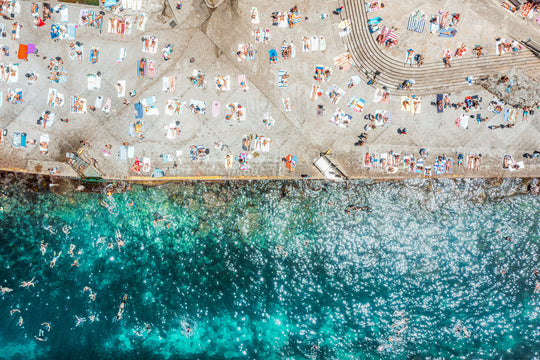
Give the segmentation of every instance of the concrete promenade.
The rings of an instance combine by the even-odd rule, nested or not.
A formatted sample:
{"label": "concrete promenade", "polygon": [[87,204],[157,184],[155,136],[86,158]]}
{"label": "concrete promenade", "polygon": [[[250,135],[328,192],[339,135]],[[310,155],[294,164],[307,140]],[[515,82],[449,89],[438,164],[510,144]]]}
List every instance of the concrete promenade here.
{"label": "concrete promenade", "polygon": [[[102,32],[95,28],[78,26],[75,40],[51,41],[50,25],[61,21],[58,13],[42,27],[33,28],[29,2],[21,2],[21,13],[14,19],[23,25],[18,40],[10,40],[11,20],[1,20],[9,32],[0,44],[9,46],[10,54],[0,60],[4,64],[19,63],[18,82],[1,82],[0,129],[7,131],[0,145],[0,170],[48,174],[51,167],[58,176],[78,177],[77,173],[65,163],[67,153],[81,151],[81,139],[90,143],[81,152],[81,158],[89,163],[95,162],[95,171],[105,179],[139,181],[157,180],[298,179],[303,173],[315,179],[323,177],[312,164],[321,154],[330,150],[329,157],[350,179],[390,179],[423,177],[421,173],[411,172],[398,165],[395,174],[376,167],[364,168],[365,152],[411,154],[418,158],[421,146],[429,153],[423,165],[432,166],[437,155],[453,158],[452,172],[437,177],[540,177],[540,158],[523,158],[522,154],[540,150],[540,111],[533,107],[534,113],[524,122],[522,108],[516,108],[517,118],[512,128],[490,130],[487,126],[505,124],[503,112],[496,114],[488,110],[489,103],[495,96],[479,86],[464,82],[459,88],[449,86],[451,103],[462,103],[466,97],[476,95],[483,100],[478,110],[464,111],[447,107],[441,114],[431,103],[436,101],[436,93],[418,92],[422,110],[415,114],[401,110],[403,96],[415,96],[415,86],[406,92],[391,89],[389,102],[376,102],[377,86],[369,86],[356,58],[348,71],[340,71],[333,58],[347,52],[362,37],[352,34],[340,38],[338,24],[349,17],[353,21],[352,30],[359,31],[368,25],[354,23],[354,14],[345,9],[341,16],[331,15],[334,9],[351,1],[226,1],[216,9],[209,10],[202,0],[183,1],[182,10],[175,9],[176,1],[168,0],[164,9],[148,13],[144,32],[134,25],[130,34],[122,36],[107,32],[107,24],[114,13],[106,11]],[[453,0],[427,5],[418,0],[405,3],[389,0],[383,9],[368,15],[384,18],[380,26],[396,27],[401,43],[389,49],[378,49],[393,63],[403,63],[406,50],[412,48],[426,56],[425,68],[445,76],[440,54],[445,49],[455,50],[464,42],[469,49],[462,59],[454,59],[452,64],[458,68],[460,61],[474,63],[473,47],[480,43],[489,56],[482,60],[482,74],[496,80],[504,73],[528,85],[526,92],[520,93],[522,107],[540,101],[540,84],[532,78],[530,61],[535,61],[525,49],[518,55],[495,56],[495,38],[540,39],[540,25],[503,9],[497,1],[486,1],[484,6],[463,0]],[[459,12],[461,20],[456,38],[441,38],[429,33],[429,19],[423,34],[407,31],[407,18],[413,11],[421,9],[429,16],[438,12],[440,6],[451,12]],[[143,114],[144,136],[130,135],[130,126],[136,121],[134,103],[155,95],[158,115]],[[100,109],[82,114],[70,112],[70,96],[85,98],[93,106],[97,96],[111,99],[111,110],[107,115]],[[277,11],[289,11],[295,4],[301,13],[299,25],[294,29],[272,26],[271,13]],[[69,75],[66,83],[52,83],[47,79],[49,59],[60,56]],[[471,171],[457,165],[458,153],[483,154],[480,171]],[[272,140],[268,151],[257,149],[243,150],[243,138],[258,135]],[[364,117],[379,111],[391,113],[391,123],[372,130],[363,129],[371,122]],[[142,58],[156,62],[157,77],[137,77],[137,62]],[[326,38],[325,51],[303,51],[303,38],[313,36]],[[246,116],[242,121],[226,121],[227,104],[240,104]],[[337,108],[353,116],[348,127],[336,126],[329,121]],[[14,149],[12,142],[14,132],[23,132],[38,144]],[[46,100],[50,87],[64,94],[65,106],[49,107]],[[18,44],[36,44],[39,53],[28,55],[28,61],[17,60]],[[85,52],[83,62],[69,59],[69,44],[76,41],[81,42]],[[515,161],[524,161],[524,168],[514,171],[502,170],[503,155],[512,155]],[[255,54],[252,60],[240,59],[236,54],[239,44],[253,44]],[[157,54],[144,53],[143,35],[158,38]],[[8,89],[22,89],[24,102],[14,105],[5,100]],[[316,65],[331,68],[330,80],[317,83],[314,79]],[[79,24],[79,10],[91,7],[67,3],[70,23]],[[190,160],[191,145],[202,146],[210,151],[203,160]],[[296,57],[285,61],[279,52],[284,41],[295,46]],[[324,93],[334,84],[345,92],[336,105]],[[101,87],[95,91],[87,88],[87,74],[102,74]],[[180,115],[166,115],[167,100],[185,103]],[[53,124],[45,128],[36,121],[46,109],[56,114]],[[346,106],[352,96],[366,100],[363,112],[357,113]],[[149,171],[134,172],[130,170],[136,158],[150,160]],[[271,31],[269,43],[256,43],[254,33],[257,28]],[[291,173],[280,159],[290,154],[298,156],[296,170]],[[215,79],[218,75],[230,77],[230,91],[216,89]],[[162,77],[176,77],[176,90],[171,92],[162,91]],[[206,113],[195,114],[188,109],[192,100],[206,102]],[[205,74],[205,87],[197,87],[189,79],[195,70]],[[50,135],[48,155],[40,154],[39,143],[42,134]],[[122,159],[119,149],[124,142],[133,147],[133,158]],[[172,58],[165,62],[160,51],[167,43],[173,46]],[[126,10],[115,15],[135,17],[155,3],[147,3],[140,12]],[[279,70],[289,74],[288,87],[279,87]],[[248,153],[248,167],[243,171],[235,158]],[[126,81],[126,95],[118,97],[116,84],[120,80]],[[99,62],[90,64],[91,47],[99,47]],[[456,119],[463,114],[469,119],[467,128],[456,127]],[[24,77],[29,71],[39,75],[37,82],[29,85]],[[278,64],[269,64],[270,49],[278,49]],[[238,75],[246,75],[248,90],[244,92],[239,87]],[[311,97],[313,84],[319,85],[322,96],[313,101]],[[363,146],[353,146],[364,131],[370,135]],[[251,20],[252,7],[257,7],[261,22],[253,24]],[[361,82],[350,89],[347,85],[354,74],[360,75]],[[181,131],[176,137],[166,135],[171,124]],[[125,60],[117,63],[120,48],[127,48]],[[158,179],[150,176],[157,167],[166,175]],[[214,101],[221,103],[219,114],[212,114]],[[478,114],[489,120],[479,123],[470,117]],[[269,128],[263,121],[268,114],[275,121]],[[523,86],[516,81],[510,91],[523,91]],[[286,112],[282,101],[290,98],[291,110]],[[504,96],[507,84],[501,84],[495,87]],[[325,108],[322,117],[317,114],[318,104]],[[408,128],[407,135],[399,135],[397,129]],[[137,89],[134,98],[127,95],[131,89]],[[408,65],[394,71],[411,71]],[[232,165],[226,168],[227,155]],[[439,87],[441,94],[445,88],[443,82]],[[422,67],[414,71],[422,76]]]}

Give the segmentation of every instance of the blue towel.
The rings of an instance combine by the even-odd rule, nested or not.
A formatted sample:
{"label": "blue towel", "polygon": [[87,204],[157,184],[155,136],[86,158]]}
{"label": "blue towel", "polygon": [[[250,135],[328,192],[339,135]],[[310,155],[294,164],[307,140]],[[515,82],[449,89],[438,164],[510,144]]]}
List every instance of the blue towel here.
{"label": "blue towel", "polygon": [[143,118],[143,107],[141,103],[136,103],[134,104],[135,112],[135,119],[139,119]]}
{"label": "blue towel", "polygon": [[371,25],[376,25],[380,23],[383,19],[380,17],[375,17],[377,18],[368,19],[368,24]]}

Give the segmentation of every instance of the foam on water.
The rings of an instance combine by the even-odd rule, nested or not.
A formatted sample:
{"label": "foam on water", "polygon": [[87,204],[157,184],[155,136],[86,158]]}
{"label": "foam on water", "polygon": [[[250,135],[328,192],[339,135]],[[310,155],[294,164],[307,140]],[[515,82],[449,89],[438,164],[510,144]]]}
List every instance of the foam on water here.
{"label": "foam on water", "polygon": [[[116,357],[280,359],[284,358],[377,359],[383,355],[389,358],[532,358],[540,356],[540,294],[533,294],[536,280],[532,270],[540,267],[539,198],[521,193],[525,185],[519,180],[506,180],[494,185],[484,180],[462,180],[450,181],[414,180],[382,183],[316,184],[272,182],[170,185],[158,188],[138,188],[128,193],[106,195],[34,193],[18,185],[2,188],[10,195],[1,199],[0,285],[15,290],[0,297],[0,344],[4,350],[0,358],[45,357]],[[43,322],[52,324],[45,343],[36,340]],[[170,227],[151,224],[157,211],[171,221]],[[349,204],[371,207],[372,212],[344,213]],[[129,294],[122,320],[115,320],[123,295]],[[36,287],[19,288],[19,282],[36,278]],[[54,268],[48,266],[55,252],[63,251]],[[45,256],[40,253],[40,241],[49,244]],[[117,230],[126,244],[119,250],[117,243]],[[93,302],[84,287],[89,286],[97,296]],[[74,257],[68,254],[70,243],[76,245]],[[24,320],[23,326],[16,325],[20,315]],[[77,257],[81,266],[70,266]],[[63,232],[63,225],[69,226],[69,235]],[[77,327],[76,317],[85,318]],[[10,316],[11,309],[22,311]]]}

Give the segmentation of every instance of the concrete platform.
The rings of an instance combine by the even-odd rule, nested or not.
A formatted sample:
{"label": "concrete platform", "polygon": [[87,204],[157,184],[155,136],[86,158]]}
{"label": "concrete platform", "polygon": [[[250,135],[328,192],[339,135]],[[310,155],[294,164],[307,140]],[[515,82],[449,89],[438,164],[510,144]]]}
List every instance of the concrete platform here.
{"label": "concrete platform", "polygon": [[[133,28],[132,35],[122,37],[106,32],[107,19],[115,14],[107,12],[102,34],[95,28],[78,27],[76,39],[84,45],[83,63],[68,60],[69,40],[53,42],[49,34],[50,24],[59,21],[58,13],[42,28],[33,28],[29,2],[21,2],[22,10],[15,20],[23,24],[20,40],[12,41],[7,37],[0,42],[10,47],[10,56],[2,59],[3,63],[19,63],[19,81],[15,83],[0,82],[0,90],[4,97],[0,112],[0,128],[9,130],[0,147],[0,170],[46,173],[48,168],[57,168],[56,174],[73,177],[77,174],[64,163],[66,153],[79,150],[81,139],[91,143],[80,155],[88,161],[97,160],[97,168],[107,179],[148,181],[153,168],[164,170],[167,179],[234,179],[299,178],[302,173],[318,179],[322,177],[312,165],[320,153],[331,149],[330,157],[349,178],[398,178],[423,176],[401,170],[392,175],[382,170],[367,170],[361,166],[365,153],[392,151],[417,154],[421,146],[427,147],[431,155],[426,160],[426,166],[432,164],[435,154],[455,157],[455,153],[482,153],[483,160],[480,172],[468,172],[455,166],[451,176],[471,177],[540,176],[540,159],[525,159],[525,169],[509,173],[501,169],[503,154],[510,154],[521,160],[522,153],[540,150],[538,112],[526,122],[521,121],[521,111],[515,128],[491,131],[486,126],[502,123],[502,114],[496,115],[486,110],[493,95],[480,88],[468,87],[451,95],[452,102],[461,102],[467,96],[476,94],[483,98],[481,114],[491,119],[486,123],[471,121],[468,129],[456,128],[455,120],[462,112],[450,109],[439,115],[431,104],[436,95],[422,97],[422,112],[416,115],[400,110],[401,98],[391,97],[389,103],[372,103],[376,88],[367,85],[365,81],[349,90],[346,85],[355,70],[341,72],[333,63],[334,57],[347,51],[338,33],[339,17],[330,14],[340,4],[336,1],[278,1],[270,2],[257,1],[225,3],[211,11],[200,1],[184,1],[181,11],[170,7],[176,2],[167,2],[164,11],[150,14],[144,33]],[[408,14],[421,5],[420,1],[404,4],[392,1],[381,13],[385,20],[395,23],[403,37],[401,47],[391,50],[393,56],[400,58],[405,47],[415,47],[426,52],[428,61],[436,58],[440,48],[457,48],[461,43],[492,42],[495,37],[506,36],[505,28],[528,34],[527,30],[515,30],[513,17],[498,29],[482,8],[464,7],[464,0],[452,0],[443,3],[445,9],[460,11],[463,24],[458,38],[442,43],[404,31]],[[225,155],[236,157],[242,152],[242,139],[249,134],[264,135],[272,140],[269,152],[250,152],[249,170],[241,170],[235,160],[229,170],[225,166]],[[333,73],[329,81],[320,83],[323,92],[334,84],[346,91],[344,96],[336,106],[324,95],[314,102],[310,100],[315,66],[319,64],[332,67]],[[135,120],[133,103],[149,96],[156,96],[159,116],[144,115],[145,137],[128,136],[129,124]],[[69,98],[73,95],[84,97],[91,106],[98,95],[112,100],[112,110],[108,115],[99,110],[85,114],[69,113]],[[368,122],[363,116],[378,110],[392,111],[392,125],[371,130],[365,146],[356,148],[354,144]],[[44,132],[50,136],[49,155],[39,154],[39,144],[16,150],[11,145],[11,137],[14,131],[26,132],[29,138],[38,140]],[[207,114],[193,114],[185,107],[180,116],[165,115],[166,100],[175,98],[188,104],[191,99],[206,101]],[[273,11],[287,11],[296,4],[301,13],[301,21],[296,30],[271,26],[270,16]],[[134,147],[136,158],[151,158],[151,172],[136,174],[129,169],[135,160],[120,161],[119,148],[125,141]],[[69,75],[66,84],[49,83],[48,58],[60,56]],[[290,60],[279,59],[277,64],[268,64],[268,50],[280,47],[284,40],[296,46],[296,57]],[[240,103],[246,112],[246,121],[229,125],[225,118],[225,110],[228,103]],[[157,63],[157,78],[137,78],[137,61],[143,57]],[[303,36],[325,36],[327,51],[302,52]],[[29,55],[27,63],[17,61],[15,51],[19,43],[37,43],[38,56]],[[336,127],[329,120],[337,107],[352,115],[351,125],[347,128]],[[127,90],[136,89],[138,94],[125,106],[116,94],[116,82],[125,79]],[[239,61],[234,52],[240,43],[252,43],[256,49],[255,59]],[[64,107],[51,108],[46,105],[49,86],[64,94],[66,103]],[[159,39],[158,54],[143,54],[141,36],[154,35]],[[4,100],[8,88],[23,88],[24,104],[10,104]],[[211,151],[204,161],[190,161],[190,145],[202,145]],[[44,129],[35,122],[44,110],[52,110],[56,116],[55,124]],[[102,73],[102,87],[98,90],[87,90],[86,74]],[[354,95],[366,100],[364,112],[359,114],[347,108],[347,102]],[[269,29],[272,36],[269,44],[255,43],[253,32],[256,28]],[[218,75],[230,75],[231,91],[216,90],[214,78]],[[195,69],[206,74],[206,87],[195,87],[188,78]],[[167,139],[165,126],[178,120],[182,134],[176,139]],[[176,92],[170,93],[161,90],[163,76],[176,76]],[[280,160],[288,154],[298,155],[297,171],[290,172]],[[88,7],[68,4],[70,23],[78,23],[79,9]],[[278,73],[285,69],[290,75],[288,88],[278,88]],[[169,42],[174,48],[171,61],[163,61],[160,49]],[[28,86],[23,75],[31,70],[40,75],[37,83]],[[247,92],[240,91],[237,81],[238,74],[246,74],[249,88]],[[99,63],[89,63],[89,51],[93,45],[100,49]],[[252,6],[257,6],[261,24],[250,23]],[[212,101],[221,102],[221,113],[216,118],[212,116]],[[124,62],[116,63],[120,47],[127,47],[127,56]],[[268,129],[263,122],[266,112],[274,118],[276,124]],[[285,113],[282,98],[290,98],[293,110]],[[106,157],[102,151],[107,143],[112,145],[111,156]],[[324,117],[316,116],[318,104],[325,107]],[[397,128],[408,127],[408,135],[398,135]],[[162,154],[172,154],[172,161],[164,164]],[[216,140],[225,144],[222,151],[214,147]],[[424,11],[428,14],[437,8],[430,4]],[[117,15],[137,16],[134,12],[125,11]],[[478,38],[478,25],[487,30]],[[59,118],[70,118],[68,123],[59,122]],[[322,12],[330,15],[326,20],[321,19]],[[9,30],[12,21],[3,20]]]}

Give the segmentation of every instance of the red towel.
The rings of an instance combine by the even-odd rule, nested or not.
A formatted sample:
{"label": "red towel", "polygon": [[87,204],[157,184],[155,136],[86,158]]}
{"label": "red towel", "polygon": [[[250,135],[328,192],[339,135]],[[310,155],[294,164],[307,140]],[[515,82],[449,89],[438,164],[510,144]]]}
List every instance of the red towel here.
{"label": "red towel", "polygon": [[28,45],[21,44],[19,45],[18,54],[18,59],[23,60],[27,60],[27,57]]}

